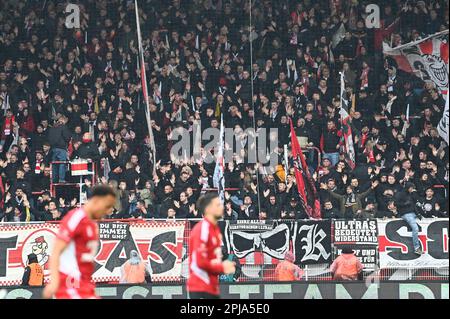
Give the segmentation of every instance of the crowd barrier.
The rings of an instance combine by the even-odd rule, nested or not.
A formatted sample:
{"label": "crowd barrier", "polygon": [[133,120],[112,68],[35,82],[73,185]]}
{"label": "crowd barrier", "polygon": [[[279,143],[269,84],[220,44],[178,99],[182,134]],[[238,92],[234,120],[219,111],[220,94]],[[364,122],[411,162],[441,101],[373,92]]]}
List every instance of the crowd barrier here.
{"label": "crowd barrier", "polygon": [[[221,298],[228,299],[355,299],[449,299],[449,282],[394,282],[394,281],[375,283],[353,282],[300,282],[232,283],[221,283],[220,288]],[[97,285],[96,292],[102,299],[187,299],[188,295],[185,285],[179,284],[172,284],[116,285]],[[18,287],[8,287],[0,290],[0,299],[40,299],[42,294],[42,288]]]}
{"label": "crowd barrier", "polygon": [[[352,248],[365,267],[365,278],[376,280],[437,280],[448,279],[448,235],[449,219],[435,219],[423,219],[419,221],[420,229],[419,237],[425,254],[420,256],[414,254],[411,237],[411,231],[406,223],[401,219],[379,220],[375,219],[359,220],[305,220],[293,221],[283,220],[261,221],[223,221],[219,223],[222,232],[223,242],[226,252],[238,256],[242,269],[240,282],[275,281],[275,268],[279,261],[284,259],[285,253],[292,250],[296,262],[304,271],[302,281],[330,281],[329,265],[341,252],[343,246]],[[130,255],[131,250],[137,250],[151,268],[153,282],[176,283],[184,282],[188,274],[188,256],[190,231],[199,220],[107,220],[99,222],[100,247],[95,259],[95,271],[92,279],[98,283],[117,283],[120,275],[120,268]],[[59,223],[2,223],[0,227],[0,286],[20,285],[28,254],[35,252],[48,280],[48,262],[54,239],[59,227]]]}

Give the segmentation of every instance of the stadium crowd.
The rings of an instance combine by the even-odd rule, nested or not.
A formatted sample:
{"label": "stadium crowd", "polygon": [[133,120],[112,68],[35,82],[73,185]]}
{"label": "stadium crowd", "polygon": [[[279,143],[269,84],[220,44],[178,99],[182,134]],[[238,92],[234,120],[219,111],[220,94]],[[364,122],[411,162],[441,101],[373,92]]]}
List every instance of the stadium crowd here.
{"label": "stadium crowd", "polygon": [[[198,196],[212,188],[215,163],[209,164],[188,156],[170,157],[173,129],[184,128],[193,134],[194,123],[200,121],[203,129],[219,127],[222,114],[226,128],[233,128],[237,136],[249,128],[278,128],[277,167],[248,164],[248,150],[234,155],[234,161],[225,164],[225,219],[248,219],[309,218],[299,198],[291,161],[284,163],[284,144],[291,155],[289,118],[293,120],[296,133],[303,146],[316,186],[323,218],[398,218],[397,202],[410,202],[414,211],[423,217],[448,217],[448,204],[443,194],[448,188],[448,147],[439,135],[436,127],[442,116],[445,100],[433,83],[399,70],[393,60],[383,56],[379,40],[381,30],[366,29],[364,7],[369,1],[325,0],[257,1],[233,0],[139,0],[149,94],[150,114],[156,155],[153,159],[140,80],[134,1],[106,0],[70,1],[79,4],[81,11],[80,29],[66,28],[65,4],[54,1],[21,1],[3,0],[0,12],[0,152],[1,196],[0,221],[38,221],[59,220],[72,207],[78,206],[78,198],[51,197],[50,184],[78,181],[63,164],[50,166],[50,162],[85,158],[96,162],[99,183],[109,183],[117,190],[118,200],[112,218],[199,218],[195,205]],[[386,1],[372,1],[380,5],[382,23],[385,39],[395,46],[447,29],[449,24],[448,1]],[[344,72],[346,98],[352,102],[351,121],[357,166],[352,170],[343,155],[340,116],[340,72]],[[90,177],[86,177],[83,191],[89,195]],[[285,165],[292,167],[285,173]]]}

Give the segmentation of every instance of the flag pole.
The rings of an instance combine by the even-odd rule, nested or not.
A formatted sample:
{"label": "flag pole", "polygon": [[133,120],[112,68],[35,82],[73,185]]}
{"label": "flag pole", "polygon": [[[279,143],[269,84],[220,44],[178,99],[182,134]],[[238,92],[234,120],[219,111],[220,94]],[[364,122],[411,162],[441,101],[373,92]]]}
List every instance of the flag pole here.
{"label": "flag pole", "polygon": [[142,88],[144,98],[146,107],[145,110],[145,114],[149,133],[150,143],[150,147],[152,152],[153,158],[153,174],[157,173],[156,172],[156,154],[154,138],[153,132],[151,124],[151,119],[149,107],[150,107],[148,96],[147,80],[146,76],[145,63],[142,43],[142,39],[140,27],[139,14],[138,9],[137,0],[135,0],[135,5],[136,23],[137,29],[138,45],[140,61],[140,69]]}
{"label": "flag pole", "polygon": [[287,186],[287,177],[289,172],[288,165],[288,151],[287,144],[284,144],[284,159],[285,163],[284,167],[285,173],[285,183]]}
{"label": "flag pole", "polygon": [[[250,8],[249,13],[249,34],[248,41],[249,39],[250,57],[250,63],[251,85],[251,103],[254,115],[253,116],[253,127],[255,135],[254,142],[256,144],[257,142],[257,138],[256,115],[254,101],[253,96],[254,98],[254,81],[253,58],[253,49],[252,26],[252,0],[249,0],[249,4]],[[261,210],[260,188],[259,175],[259,166],[258,153],[258,149],[257,145],[255,145],[255,158],[256,162],[255,167],[256,180],[257,184],[256,189],[258,205],[258,214]]]}

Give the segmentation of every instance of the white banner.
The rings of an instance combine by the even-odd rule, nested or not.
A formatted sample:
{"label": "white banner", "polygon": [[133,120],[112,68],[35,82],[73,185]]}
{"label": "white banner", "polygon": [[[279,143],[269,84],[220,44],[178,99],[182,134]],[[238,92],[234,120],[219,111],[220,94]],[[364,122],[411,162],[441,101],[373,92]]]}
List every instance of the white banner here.
{"label": "white banner", "polygon": [[[132,249],[139,252],[143,260],[148,263],[152,272],[152,281],[176,281],[180,279],[181,273],[181,263],[185,225],[185,221],[144,221],[140,222],[99,222],[100,247],[95,259],[95,270],[93,276],[93,282],[118,282],[120,278],[120,268],[129,257]],[[49,275],[48,262],[55,236],[59,228],[59,224],[40,223],[38,224],[0,224],[0,286],[17,285],[21,283],[28,254],[35,253],[44,269],[45,281],[47,282]]]}
{"label": "white banner", "polygon": [[49,274],[49,265],[48,260],[53,247],[54,238],[59,228],[59,224],[0,224],[0,286],[16,285],[21,284],[22,278],[27,261],[27,256],[32,253],[36,254],[39,262],[43,268],[45,277],[48,278]]}
{"label": "white banner", "polygon": [[402,45],[391,49],[387,43],[383,43],[383,53],[392,56],[396,61],[399,68],[404,71],[412,73],[424,80],[430,80],[435,83],[436,87],[444,93],[448,87],[448,54],[449,50],[448,41],[448,35],[449,29],[430,36],[424,39]]}
{"label": "white banner", "polygon": [[407,224],[402,219],[382,220],[378,219],[378,229],[379,233],[378,238],[379,248],[380,268],[430,268],[449,267],[449,255],[448,248],[449,240],[448,235],[449,219],[437,219],[426,219],[418,220],[419,228],[419,239],[421,243],[424,254],[420,256],[414,253],[411,230]]}

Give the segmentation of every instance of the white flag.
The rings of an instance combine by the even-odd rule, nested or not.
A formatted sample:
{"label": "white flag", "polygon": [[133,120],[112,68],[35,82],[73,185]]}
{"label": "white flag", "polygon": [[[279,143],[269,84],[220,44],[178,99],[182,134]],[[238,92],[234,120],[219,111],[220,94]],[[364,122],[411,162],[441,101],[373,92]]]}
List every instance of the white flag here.
{"label": "white flag", "polygon": [[218,150],[216,158],[216,164],[214,172],[213,181],[214,186],[218,191],[219,197],[222,203],[224,203],[224,190],[225,186],[224,171],[224,131],[223,114],[221,120],[220,132]]}
{"label": "white flag", "polygon": [[440,136],[444,139],[447,144],[449,144],[449,96],[450,92],[447,91],[445,108],[443,114],[443,116],[438,125],[438,131]]}
{"label": "white flag", "polygon": [[396,62],[399,69],[405,72],[412,73],[424,80],[431,80],[442,93],[448,88],[448,55],[449,49],[448,38],[449,30],[445,30],[432,35],[424,39],[404,44],[400,46],[392,48],[387,43],[383,43],[383,53],[392,57]]}
{"label": "white flag", "polygon": [[344,23],[341,23],[341,24],[332,37],[332,41],[331,42],[333,50],[343,39],[344,39],[346,30]]}

